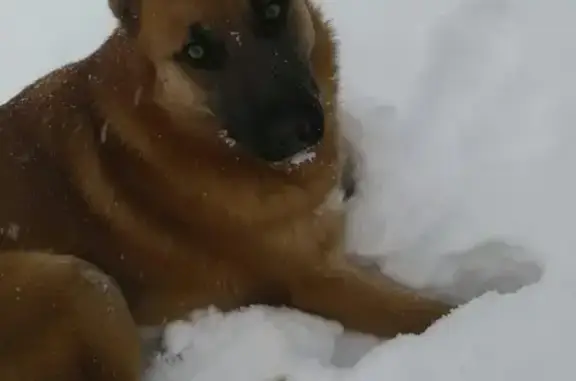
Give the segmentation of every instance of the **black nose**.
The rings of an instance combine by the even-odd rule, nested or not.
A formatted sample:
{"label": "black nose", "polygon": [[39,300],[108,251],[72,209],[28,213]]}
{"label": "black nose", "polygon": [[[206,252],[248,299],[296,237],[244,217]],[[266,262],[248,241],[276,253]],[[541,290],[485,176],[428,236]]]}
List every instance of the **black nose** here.
{"label": "black nose", "polygon": [[268,127],[269,135],[266,142],[273,154],[279,160],[292,156],[306,149],[314,146],[320,142],[324,134],[323,118],[322,114],[315,111],[311,112],[280,115],[273,119]]}
{"label": "black nose", "polygon": [[261,157],[268,161],[274,162],[284,160],[318,144],[322,140],[324,133],[324,116],[321,108],[317,105],[303,105],[299,107],[289,108],[283,113],[275,115],[271,115],[271,117],[260,131],[262,131],[261,139],[253,148],[259,151]]}

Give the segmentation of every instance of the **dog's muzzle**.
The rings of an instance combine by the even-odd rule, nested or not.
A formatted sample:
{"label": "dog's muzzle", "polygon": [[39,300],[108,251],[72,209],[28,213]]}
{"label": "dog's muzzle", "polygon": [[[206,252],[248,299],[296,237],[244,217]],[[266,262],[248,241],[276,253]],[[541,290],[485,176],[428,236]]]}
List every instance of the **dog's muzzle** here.
{"label": "dog's muzzle", "polygon": [[[324,114],[321,104],[313,94],[303,92],[275,100],[273,99],[252,111],[251,123],[253,130],[239,142],[244,141],[245,146],[256,155],[269,162],[276,162],[284,160],[315,146],[322,140],[324,133]],[[289,88],[285,91],[290,94]]]}
{"label": "dog's muzzle", "polygon": [[[268,162],[279,162],[290,158],[319,144],[324,137],[324,112],[320,99],[318,88],[309,70],[293,53],[279,53],[275,46],[270,54],[261,53],[236,62],[232,65],[220,86],[219,114],[224,121],[224,128],[227,132],[227,136],[235,141],[247,151]],[[263,55],[266,59],[258,61]]]}

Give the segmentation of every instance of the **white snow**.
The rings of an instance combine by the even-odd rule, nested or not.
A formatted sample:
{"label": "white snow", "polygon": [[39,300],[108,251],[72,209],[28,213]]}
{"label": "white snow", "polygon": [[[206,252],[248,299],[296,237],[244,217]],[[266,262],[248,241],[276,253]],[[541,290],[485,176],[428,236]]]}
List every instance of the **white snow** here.
{"label": "white snow", "polygon": [[[354,119],[347,131],[362,148],[364,162],[361,198],[355,202],[349,233],[351,249],[380,264],[382,271],[407,284],[451,300],[470,301],[419,336],[403,336],[383,343],[366,336],[342,332],[340,325],[294,311],[255,307],[224,315],[212,310],[196,312],[191,321],[172,324],[166,335],[167,353],[146,376],[149,381],[215,381],[233,377],[236,381],[292,380],[349,381],[441,379],[445,381],[574,379],[576,372],[571,350],[576,338],[576,261],[576,172],[572,170],[576,157],[576,46],[572,39],[576,32],[576,3],[572,0],[324,0],[323,6],[335,22],[341,41],[345,107]],[[86,4],[69,0],[0,0],[0,42],[2,51],[0,99],[4,99],[45,70],[93,50],[113,25],[103,0]]]}

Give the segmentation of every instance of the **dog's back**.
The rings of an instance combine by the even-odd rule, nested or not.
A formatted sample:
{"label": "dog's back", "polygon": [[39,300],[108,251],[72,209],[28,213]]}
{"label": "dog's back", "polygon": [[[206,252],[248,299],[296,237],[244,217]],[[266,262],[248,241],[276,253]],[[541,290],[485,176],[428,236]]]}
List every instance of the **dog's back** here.
{"label": "dog's back", "polygon": [[64,137],[75,114],[83,111],[73,109],[77,97],[82,96],[82,90],[73,92],[66,83],[81,85],[74,71],[64,68],[50,74],[24,89],[6,104],[0,106],[0,185],[0,227],[2,234],[0,250],[22,249],[27,250],[52,248],[58,251],[68,252],[75,248],[74,241],[78,242],[78,236],[80,223],[84,217],[82,211],[83,205],[71,185],[63,163],[66,159],[62,148]]}

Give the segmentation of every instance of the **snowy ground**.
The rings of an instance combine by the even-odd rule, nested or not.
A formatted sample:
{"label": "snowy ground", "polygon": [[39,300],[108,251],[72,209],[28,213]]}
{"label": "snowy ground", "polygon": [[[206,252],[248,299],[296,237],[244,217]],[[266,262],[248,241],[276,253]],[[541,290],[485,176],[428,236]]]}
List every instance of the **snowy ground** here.
{"label": "snowy ground", "polygon": [[[358,121],[350,131],[364,151],[366,179],[349,230],[351,248],[380,263],[383,271],[410,285],[451,300],[470,301],[420,336],[403,336],[384,343],[343,332],[338,325],[292,311],[253,308],[227,315],[206,311],[189,322],[173,324],[166,336],[171,355],[159,361],[147,376],[152,381],[217,381],[234,376],[235,381],[282,380],[344,380],[348,381],[441,379],[445,381],[574,379],[576,371],[571,349],[576,339],[576,256],[576,173],[571,169],[576,160],[576,44],[569,38],[576,33],[574,0],[353,0],[324,0],[327,13],[334,19],[342,41],[345,105]],[[113,25],[102,0],[90,5],[70,0],[0,0],[0,45],[2,49],[0,100],[8,97],[22,85],[53,66],[86,53],[97,45]]]}

